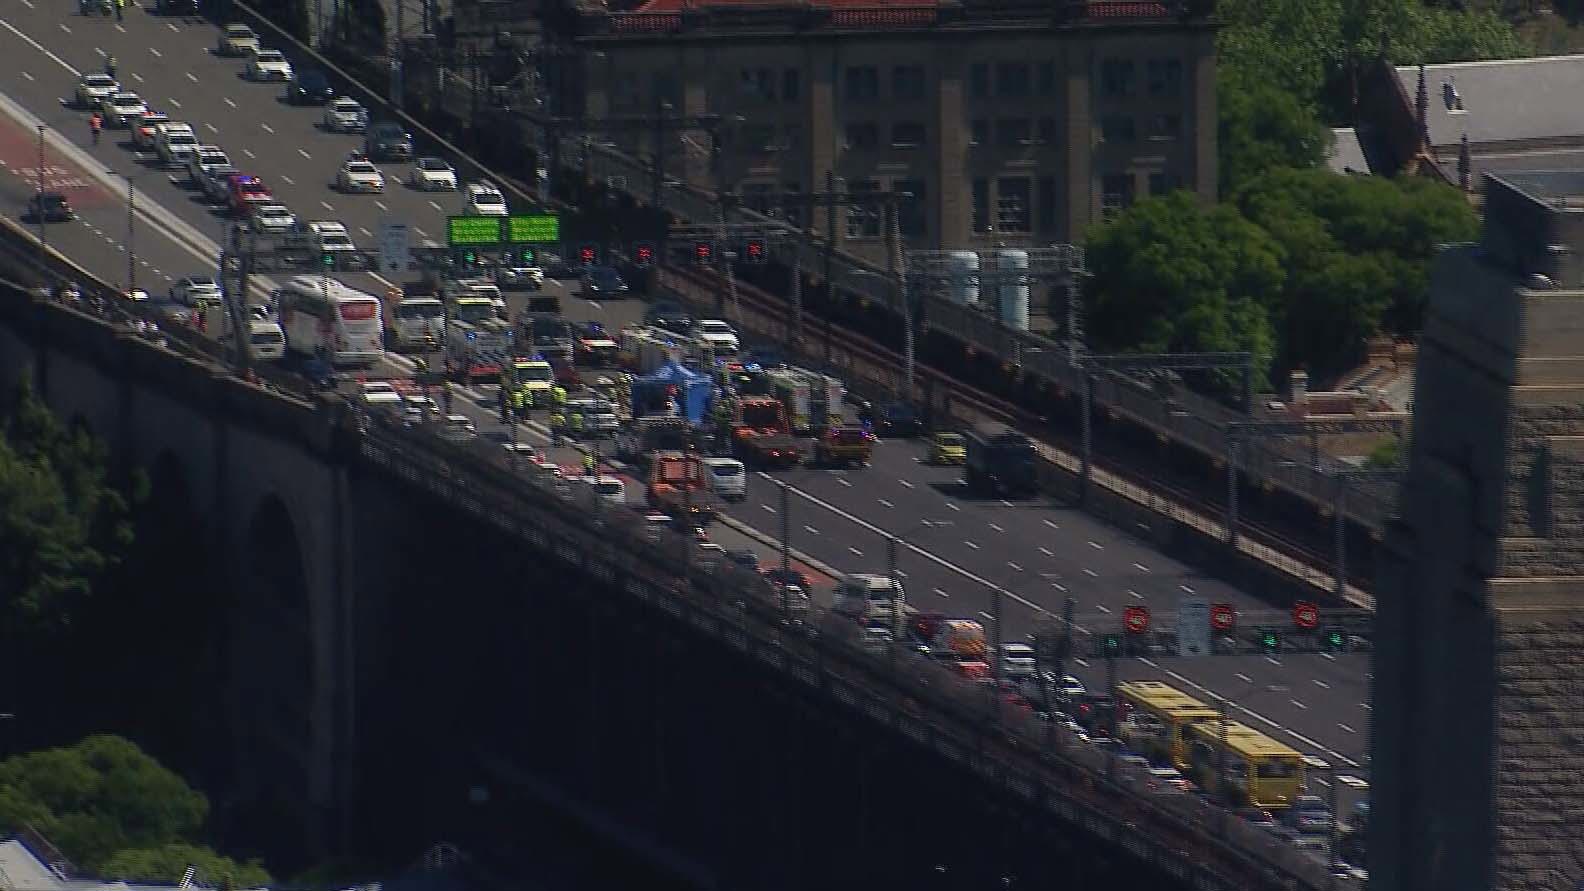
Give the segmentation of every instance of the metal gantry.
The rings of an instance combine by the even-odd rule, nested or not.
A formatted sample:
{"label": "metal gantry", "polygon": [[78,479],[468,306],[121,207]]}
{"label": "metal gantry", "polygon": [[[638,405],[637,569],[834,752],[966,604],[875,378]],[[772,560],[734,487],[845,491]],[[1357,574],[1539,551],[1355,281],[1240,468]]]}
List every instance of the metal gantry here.
{"label": "metal gantry", "polygon": [[[716,291],[716,312],[723,315],[729,300],[739,325],[742,321],[737,295],[734,261],[740,258],[740,254],[727,250],[728,245],[734,246],[757,240],[762,242],[767,253],[771,248],[776,237],[794,234],[789,225],[725,223],[723,213],[716,224],[674,225],[668,228],[664,247],[668,252],[675,242],[690,242],[695,246],[701,243],[710,243],[710,263],[725,283],[725,291]],[[693,262],[699,261],[695,255]]]}

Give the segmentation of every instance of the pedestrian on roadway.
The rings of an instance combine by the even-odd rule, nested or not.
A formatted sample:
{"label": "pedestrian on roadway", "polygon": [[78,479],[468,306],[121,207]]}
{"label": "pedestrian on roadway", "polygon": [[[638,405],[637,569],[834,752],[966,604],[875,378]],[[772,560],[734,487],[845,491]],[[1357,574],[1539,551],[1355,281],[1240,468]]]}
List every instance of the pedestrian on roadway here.
{"label": "pedestrian on roadway", "polygon": [[502,386],[497,390],[498,400],[498,407],[500,423],[504,425],[509,423],[508,408],[508,395],[506,386]]}
{"label": "pedestrian on roadway", "polygon": [[585,476],[591,477],[595,476],[596,466],[596,461],[593,454],[585,453],[582,458],[583,469]]}
{"label": "pedestrian on roadway", "polygon": [[90,116],[89,123],[93,144],[99,144],[103,121],[99,113],[95,112]]}
{"label": "pedestrian on roadway", "polygon": [[126,0],[115,0],[115,8],[117,21],[120,22],[124,21],[124,11]]}
{"label": "pedestrian on roadway", "polygon": [[108,55],[106,58],[104,68],[106,75],[112,78],[116,77],[117,61],[115,55]]}

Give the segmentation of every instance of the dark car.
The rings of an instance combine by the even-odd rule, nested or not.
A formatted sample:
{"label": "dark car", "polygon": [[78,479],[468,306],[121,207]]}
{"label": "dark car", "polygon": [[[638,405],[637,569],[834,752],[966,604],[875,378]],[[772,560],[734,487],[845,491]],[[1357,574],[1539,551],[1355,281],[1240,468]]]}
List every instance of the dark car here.
{"label": "dark car", "polygon": [[871,420],[874,430],[878,435],[892,437],[915,437],[923,433],[923,423],[915,407],[907,402],[889,402],[881,405],[873,411]]}
{"label": "dark car", "polygon": [[752,571],[757,571],[759,566],[758,556],[754,551],[747,549],[736,549],[726,551],[726,557],[733,563]]}
{"label": "dark car", "polygon": [[334,96],[334,91],[326,75],[317,69],[298,70],[287,87],[286,96],[289,103],[296,105],[326,105]]}
{"label": "dark car", "polygon": [[198,0],[157,0],[155,7],[156,13],[162,15],[172,15],[195,16],[200,14]]}
{"label": "dark car", "polygon": [[414,148],[412,137],[398,123],[386,121],[373,124],[368,129],[365,136],[365,153],[372,161],[402,161],[412,159]]}
{"label": "dark car", "polygon": [[582,294],[587,297],[602,297],[607,299],[626,296],[629,290],[626,283],[614,268],[607,266],[596,266],[585,269],[581,276]]}
{"label": "dark car", "polygon": [[645,324],[664,328],[679,334],[684,333],[692,326],[693,319],[689,313],[679,304],[672,302],[660,302],[651,306],[646,312],[644,318]]}
{"label": "dark car", "polygon": [[805,591],[809,591],[808,579],[800,572],[792,568],[782,569],[778,567],[763,572],[765,578],[774,585],[797,587]]}
{"label": "dark car", "polygon": [[57,192],[46,192],[30,197],[25,215],[30,221],[57,222],[67,222],[76,219],[75,212],[64,195]]}

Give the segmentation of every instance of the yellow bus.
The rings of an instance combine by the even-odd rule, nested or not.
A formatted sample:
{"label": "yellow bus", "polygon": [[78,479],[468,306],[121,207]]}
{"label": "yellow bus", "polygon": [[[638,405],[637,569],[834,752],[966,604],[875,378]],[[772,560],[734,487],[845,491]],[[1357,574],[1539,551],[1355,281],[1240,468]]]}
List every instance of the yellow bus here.
{"label": "yellow bus", "polygon": [[1299,752],[1239,722],[1228,722],[1223,730],[1222,721],[1214,720],[1191,724],[1185,732],[1189,763],[1188,772],[1194,781],[1209,792],[1217,792],[1217,766],[1224,754],[1226,776],[1234,803],[1251,805],[1268,810],[1287,809],[1304,787],[1304,758]]}
{"label": "yellow bus", "polygon": [[1220,713],[1217,709],[1166,684],[1155,681],[1131,681],[1118,684],[1116,690],[1119,700],[1127,706],[1128,719],[1121,727],[1121,735],[1135,750],[1154,760],[1168,759],[1171,764],[1181,770],[1187,770],[1187,752],[1183,735],[1186,727],[1196,722],[1220,720]]}

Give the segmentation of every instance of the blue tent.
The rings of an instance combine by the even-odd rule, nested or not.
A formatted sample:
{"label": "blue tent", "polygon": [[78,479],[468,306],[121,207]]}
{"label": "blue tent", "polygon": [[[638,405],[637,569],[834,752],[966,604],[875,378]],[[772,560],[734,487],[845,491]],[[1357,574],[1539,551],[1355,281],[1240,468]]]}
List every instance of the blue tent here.
{"label": "blue tent", "polygon": [[682,414],[693,424],[701,423],[709,410],[714,387],[710,378],[706,375],[692,371],[674,362],[669,362],[648,375],[636,378],[633,383],[632,392],[634,416],[665,413],[668,389],[675,387],[681,397]]}

